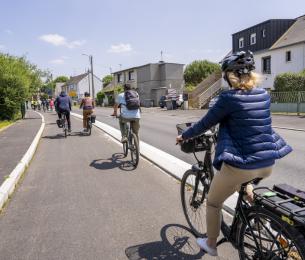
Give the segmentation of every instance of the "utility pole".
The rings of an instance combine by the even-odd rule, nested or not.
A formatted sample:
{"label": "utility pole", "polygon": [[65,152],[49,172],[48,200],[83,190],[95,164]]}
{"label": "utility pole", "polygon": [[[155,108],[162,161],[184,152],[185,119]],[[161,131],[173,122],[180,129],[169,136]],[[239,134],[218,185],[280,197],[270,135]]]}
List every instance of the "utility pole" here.
{"label": "utility pole", "polygon": [[90,87],[90,70],[88,69],[87,73],[88,71],[88,80],[89,92],[89,96],[91,94]]}
{"label": "utility pole", "polygon": [[95,93],[94,84],[94,80],[93,65],[93,59],[92,55],[89,56],[91,68],[92,83],[92,96],[94,100],[95,97]]}

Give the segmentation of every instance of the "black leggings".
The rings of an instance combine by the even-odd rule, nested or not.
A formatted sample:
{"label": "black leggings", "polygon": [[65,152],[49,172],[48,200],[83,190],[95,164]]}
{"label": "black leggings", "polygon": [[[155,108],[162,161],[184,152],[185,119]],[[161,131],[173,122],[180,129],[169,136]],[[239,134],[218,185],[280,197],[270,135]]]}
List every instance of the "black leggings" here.
{"label": "black leggings", "polygon": [[62,117],[62,113],[65,113],[66,115],[67,120],[68,124],[68,127],[70,130],[71,126],[70,115],[70,111],[63,110],[59,110],[61,111],[58,111],[58,118],[61,119]]}

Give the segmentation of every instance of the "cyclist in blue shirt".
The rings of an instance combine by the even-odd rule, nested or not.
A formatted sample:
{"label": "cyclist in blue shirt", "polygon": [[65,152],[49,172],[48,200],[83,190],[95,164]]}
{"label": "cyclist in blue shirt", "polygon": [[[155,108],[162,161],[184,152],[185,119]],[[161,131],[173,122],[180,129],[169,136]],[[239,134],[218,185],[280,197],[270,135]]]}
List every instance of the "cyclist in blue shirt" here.
{"label": "cyclist in blue shirt", "polygon": [[117,111],[119,107],[121,112],[119,117],[119,121],[121,133],[122,137],[121,142],[127,142],[127,131],[126,127],[127,122],[130,122],[133,133],[138,137],[139,130],[140,126],[139,122],[141,117],[140,112],[140,108],[131,110],[127,108],[126,104],[125,93],[126,91],[134,91],[134,94],[138,96],[138,94],[133,90],[132,89],[130,84],[124,84],[124,92],[119,94],[116,99],[112,116],[116,116],[118,115]]}

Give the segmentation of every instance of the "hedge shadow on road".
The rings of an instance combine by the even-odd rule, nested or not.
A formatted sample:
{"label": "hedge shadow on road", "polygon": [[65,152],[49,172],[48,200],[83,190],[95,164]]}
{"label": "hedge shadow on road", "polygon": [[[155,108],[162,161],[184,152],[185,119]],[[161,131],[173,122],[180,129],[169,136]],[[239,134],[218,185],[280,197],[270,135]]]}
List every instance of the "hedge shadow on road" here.
{"label": "hedge shadow on road", "polygon": [[196,239],[189,228],[179,224],[168,224],[161,229],[160,234],[162,240],[133,246],[129,247],[124,251],[126,255],[129,260],[152,259],[201,259],[204,253],[196,244]]}

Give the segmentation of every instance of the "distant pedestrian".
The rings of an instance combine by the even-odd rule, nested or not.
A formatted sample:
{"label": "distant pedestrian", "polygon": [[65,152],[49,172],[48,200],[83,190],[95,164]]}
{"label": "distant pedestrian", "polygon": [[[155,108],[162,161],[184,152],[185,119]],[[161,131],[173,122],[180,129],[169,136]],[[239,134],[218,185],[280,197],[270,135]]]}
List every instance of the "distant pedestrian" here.
{"label": "distant pedestrian", "polygon": [[23,120],[25,117],[26,109],[26,105],[24,101],[20,103],[20,106],[21,116]]}
{"label": "distant pedestrian", "polygon": [[49,103],[49,105],[52,112],[54,108],[54,101],[52,97]]}
{"label": "distant pedestrian", "polygon": [[28,102],[30,101],[26,100],[26,109],[28,110],[29,109],[28,104]]}

